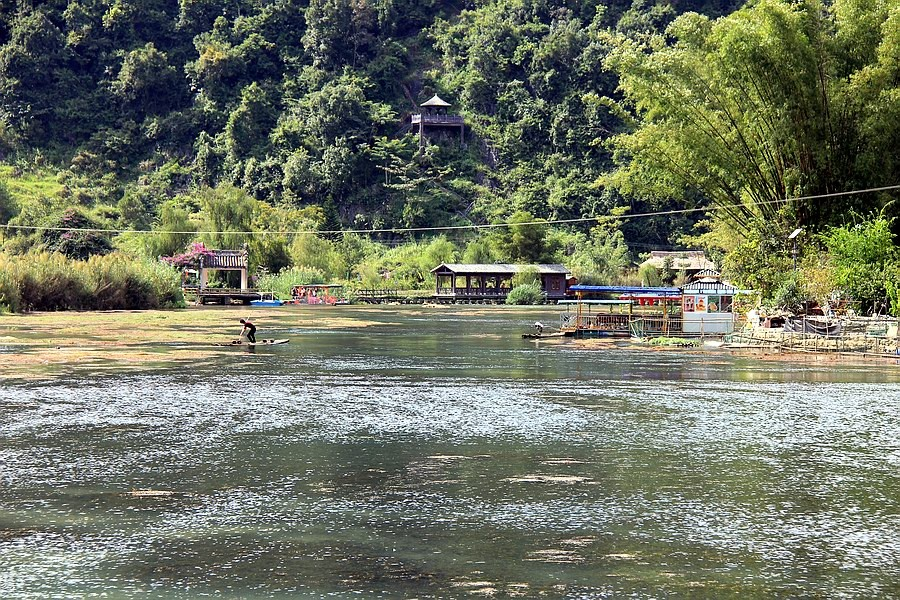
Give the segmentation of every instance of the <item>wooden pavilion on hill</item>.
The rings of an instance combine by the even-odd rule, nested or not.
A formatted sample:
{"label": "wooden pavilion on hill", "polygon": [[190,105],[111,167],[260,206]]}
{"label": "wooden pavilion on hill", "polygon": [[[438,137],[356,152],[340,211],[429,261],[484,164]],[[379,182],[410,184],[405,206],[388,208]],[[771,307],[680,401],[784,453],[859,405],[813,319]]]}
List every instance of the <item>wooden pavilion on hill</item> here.
{"label": "wooden pavilion on hill", "polygon": [[464,118],[459,115],[449,114],[450,105],[436,94],[420,106],[422,112],[411,114],[411,125],[418,126],[419,148],[424,147],[429,134],[438,133],[458,128],[460,144],[464,144]]}
{"label": "wooden pavilion on hill", "polygon": [[542,288],[548,299],[558,300],[566,297],[570,273],[565,266],[558,264],[540,264],[528,265],[506,264],[463,264],[443,263],[431,271],[435,276],[436,282],[435,299],[440,300],[453,300],[504,301],[512,286],[513,276],[520,272],[532,270],[539,274]]}

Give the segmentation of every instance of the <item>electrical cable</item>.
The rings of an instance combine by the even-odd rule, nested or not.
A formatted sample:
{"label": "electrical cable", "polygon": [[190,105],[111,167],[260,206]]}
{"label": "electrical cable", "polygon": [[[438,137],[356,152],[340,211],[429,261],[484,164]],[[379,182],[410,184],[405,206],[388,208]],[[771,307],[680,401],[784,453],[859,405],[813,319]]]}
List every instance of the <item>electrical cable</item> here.
{"label": "electrical cable", "polygon": [[[451,226],[386,228],[375,229],[309,230],[283,231],[171,231],[101,228],[74,228],[43,226],[13,225],[7,224],[0,226],[8,230],[51,231],[64,231],[92,233],[135,234],[211,235],[223,234],[249,236],[264,235],[320,235],[352,233],[356,234],[415,233],[469,230],[474,231],[532,225],[554,225],[623,220],[704,212],[747,206],[746,204],[732,204],[703,207],[616,215],[606,215],[568,219],[546,220],[539,220],[517,223],[479,224]],[[767,205],[828,198],[900,189],[900,184],[882,187],[789,198],[756,202],[755,205]]]}

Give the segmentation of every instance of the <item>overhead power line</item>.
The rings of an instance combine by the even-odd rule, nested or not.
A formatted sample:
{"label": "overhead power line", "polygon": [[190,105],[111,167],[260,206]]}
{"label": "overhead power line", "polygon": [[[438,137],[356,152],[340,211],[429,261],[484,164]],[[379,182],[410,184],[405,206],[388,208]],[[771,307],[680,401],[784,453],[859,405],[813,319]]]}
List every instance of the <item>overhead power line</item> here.
{"label": "overhead power line", "polygon": [[[414,233],[469,230],[473,231],[506,228],[514,226],[539,225],[557,225],[634,219],[712,211],[747,206],[743,204],[731,204],[697,208],[677,209],[639,213],[611,214],[590,217],[550,220],[538,220],[526,222],[427,227],[408,227],[368,229],[270,231],[265,230],[251,231],[168,231],[106,228],[75,228],[42,226],[12,225],[8,224],[0,226],[8,230],[50,231],[125,234],[156,234],[160,233],[192,235],[207,235],[223,234],[248,236],[265,235],[315,235],[353,233],[360,234]],[[781,204],[795,201],[810,200],[895,190],[900,188],[900,184],[882,187],[756,202],[757,205]]]}

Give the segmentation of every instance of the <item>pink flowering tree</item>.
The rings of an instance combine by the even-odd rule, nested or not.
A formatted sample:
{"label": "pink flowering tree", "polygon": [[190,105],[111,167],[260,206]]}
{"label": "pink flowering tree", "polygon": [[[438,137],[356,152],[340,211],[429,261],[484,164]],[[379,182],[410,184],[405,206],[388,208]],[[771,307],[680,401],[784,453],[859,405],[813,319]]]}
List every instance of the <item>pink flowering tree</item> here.
{"label": "pink flowering tree", "polygon": [[161,260],[166,263],[174,266],[183,268],[192,267],[199,267],[202,256],[211,257],[215,256],[215,252],[209,249],[201,242],[192,242],[184,253],[175,255],[170,257],[162,257]]}

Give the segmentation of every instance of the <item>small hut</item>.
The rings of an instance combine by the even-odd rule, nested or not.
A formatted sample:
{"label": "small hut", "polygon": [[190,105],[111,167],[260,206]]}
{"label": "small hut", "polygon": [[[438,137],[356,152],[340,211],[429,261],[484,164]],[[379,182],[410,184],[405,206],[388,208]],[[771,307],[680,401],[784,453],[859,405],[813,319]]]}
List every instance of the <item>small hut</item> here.
{"label": "small hut", "polygon": [[683,319],[682,330],[686,333],[713,334],[729,333],[733,331],[735,317],[733,309],[734,296],[741,292],[735,287],[722,281],[717,271],[707,270],[701,270],[693,280],[682,288],[682,311]]}
{"label": "small hut", "polygon": [[411,122],[413,126],[418,125],[419,147],[424,147],[429,134],[439,134],[448,130],[458,129],[460,144],[464,144],[464,120],[462,116],[449,113],[450,104],[436,95],[420,105],[421,111],[411,115]]}

